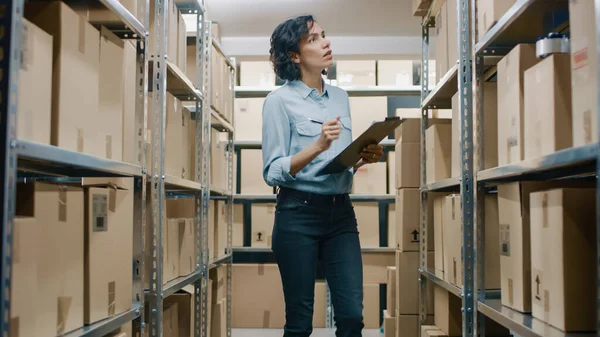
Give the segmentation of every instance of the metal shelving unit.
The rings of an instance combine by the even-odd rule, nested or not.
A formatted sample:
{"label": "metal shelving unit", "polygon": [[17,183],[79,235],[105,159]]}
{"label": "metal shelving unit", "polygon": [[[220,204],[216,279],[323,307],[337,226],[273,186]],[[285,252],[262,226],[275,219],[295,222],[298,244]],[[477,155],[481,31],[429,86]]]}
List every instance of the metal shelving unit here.
{"label": "metal shelving unit", "polygon": [[[478,0],[459,0],[457,9],[458,15],[458,46],[460,51],[458,69],[452,68],[431,92],[426,91],[427,84],[423,82],[422,103],[421,221],[420,292],[420,325],[424,321],[426,313],[426,278],[462,299],[463,336],[485,336],[485,316],[508,328],[515,336],[525,337],[592,336],[600,333],[566,333],[532,317],[503,306],[497,291],[486,291],[484,274],[485,266],[485,242],[483,202],[485,194],[495,185],[512,181],[574,179],[579,180],[596,180],[600,170],[597,163],[600,158],[600,144],[596,143],[560,151],[546,156],[499,167],[482,170],[484,137],[483,121],[484,115],[484,83],[493,77],[498,60],[519,43],[532,43],[538,38],[539,32],[527,31],[527,23],[545,17],[545,31],[560,27],[561,22],[552,22],[552,27],[547,24],[547,19],[561,17],[562,11],[568,10],[568,0],[517,0],[489,31],[484,34],[478,34],[476,21]],[[428,243],[426,230],[427,218],[427,193],[434,191],[461,191],[463,226],[463,272],[464,288],[460,289],[437,277],[427,265],[426,253]],[[462,119],[460,135],[461,149],[461,177],[450,179],[426,185],[425,140],[425,131],[428,125],[428,109],[451,107],[450,99],[456,92],[460,93],[460,111]],[[423,73],[427,71],[429,52],[429,29],[435,25],[432,14],[439,10],[440,1],[434,0],[432,8],[422,20],[423,54]],[[595,1],[596,29],[600,37],[600,1]],[[595,222],[600,229],[600,213]],[[598,319],[600,328],[600,305]],[[600,194],[597,208],[600,209]],[[595,41],[599,47],[600,41]]]}
{"label": "metal shelving unit", "polygon": [[38,177],[43,178],[60,177],[67,179],[86,177],[130,177],[134,179],[133,242],[132,268],[133,294],[131,309],[125,312],[65,334],[64,336],[73,336],[100,337],[117,329],[124,324],[132,322],[137,329],[143,329],[144,309],[143,273],[136,273],[136,270],[143,270],[144,262],[146,177],[144,153],[145,135],[144,131],[147,92],[148,88],[148,52],[146,48],[149,18],[145,2],[139,1],[137,11],[145,14],[139,19],[132,14],[117,0],[106,0],[69,3],[74,7],[83,8],[106,8],[118,22],[106,26],[120,38],[136,40],[136,80],[135,121],[134,129],[130,130],[135,136],[135,157],[140,158],[139,166],[96,157],[51,146],[18,139],[16,134],[17,116],[17,105],[23,23],[24,0],[14,0],[4,4],[4,9],[0,14],[0,28],[4,32],[0,38],[0,51],[7,57],[0,58],[0,69],[5,76],[0,77],[0,147],[3,153],[3,163],[0,169],[0,184],[2,188],[0,194],[2,234],[2,261],[1,272],[3,289],[0,293],[1,310],[0,331],[3,336],[11,335],[11,297],[12,275],[15,205],[18,181],[25,177]]}

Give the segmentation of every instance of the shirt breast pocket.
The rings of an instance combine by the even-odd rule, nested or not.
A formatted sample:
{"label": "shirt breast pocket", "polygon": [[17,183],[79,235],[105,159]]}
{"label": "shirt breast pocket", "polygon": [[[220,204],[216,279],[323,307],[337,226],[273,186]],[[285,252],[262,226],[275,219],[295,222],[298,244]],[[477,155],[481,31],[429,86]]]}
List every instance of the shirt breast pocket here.
{"label": "shirt breast pocket", "polygon": [[[309,121],[304,121],[296,124],[296,129],[298,136],[296,144],[294,144],[296,152],[298,152],[317,141],[321,134],[322,125]],[[316,158],[321,160],[321,155]]]}

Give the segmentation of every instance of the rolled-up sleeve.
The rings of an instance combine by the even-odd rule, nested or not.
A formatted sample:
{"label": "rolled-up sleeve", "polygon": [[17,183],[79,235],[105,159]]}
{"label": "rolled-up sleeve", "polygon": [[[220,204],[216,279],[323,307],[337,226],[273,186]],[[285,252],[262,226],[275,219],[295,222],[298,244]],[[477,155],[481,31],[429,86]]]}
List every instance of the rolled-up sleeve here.
{"label": "rolled-up sleeve", "polygon": [[290,149],[291,137],[290,120],[279,97],[270,95],[266,99],[263,106],[262,117],[263,122],[262,127],[262,145],[263,167],[263,177],[266,183],[270,186],[278,186],[296,179],[290,174],[291,162]]}

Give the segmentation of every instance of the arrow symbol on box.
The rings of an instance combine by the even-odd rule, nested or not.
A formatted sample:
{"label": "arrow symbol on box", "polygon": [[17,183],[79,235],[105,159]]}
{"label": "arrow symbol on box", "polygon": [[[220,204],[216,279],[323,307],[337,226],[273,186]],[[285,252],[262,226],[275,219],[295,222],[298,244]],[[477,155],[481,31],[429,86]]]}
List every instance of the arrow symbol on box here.
{"label": "arrow symbol on box", "polygon": [[541,300],[540,295],[540,280],[539,275],[537,275],[535,280],[536,284],[536,296],[535,296],[537,300]]}
{"label": "arrow symbol on box", "polygon": [[419,232],[416,230],[415,230],[410,234],[413,236],[413,241],[411,242],[419,242]]}

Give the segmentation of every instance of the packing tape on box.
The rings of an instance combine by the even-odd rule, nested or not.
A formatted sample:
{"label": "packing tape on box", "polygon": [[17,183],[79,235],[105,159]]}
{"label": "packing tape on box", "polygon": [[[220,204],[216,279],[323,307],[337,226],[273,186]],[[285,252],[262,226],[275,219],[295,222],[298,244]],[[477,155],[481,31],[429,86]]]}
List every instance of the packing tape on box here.
{"label": "packing tape on box", "polygon": [[116,288],[115,281],[112,281],[108,283],[108,316],[111,317],[115,315],[116,311]]}
{"label": "packing tape on box", "polygon": [[258,264],[258,275],[263,276],[265,273],[265,268],[264,264],[260,263],[262,264]]}
{"label": "packing tape on box", "polygon": [[265,310],[263,314],[263,328],[269,328],[270,326],[270,318],[271,314],[270,311],[266,310]]}
{"label": "packing tape on box", "polygon": [[59,208],[58,217],[60,222],[66,222],[67,220],[67,187],[63,185],[58,186],[59,204]]}
{"label": "packing tape on box", "polygon": [[544,228],[548,228],[549,226],[549,217],[548,212],[549,214],[548,203],[548,193],[544,192],[542,198],[542,227]]}
{"label": "packing tape on box", "polygon": [[71,306],[72,300],[71,296],[59,296],[57,302],[57,322],[56,331],[59,335],[64,333],[66,328],[68,318]]}
{"label": "packing tape on box", "polygon": [[10,321],[9,337],[20,337],[20,318],[18,317],[12,317]]}
{"label": "packing tape on box", "polygon": [[83,16],[79,16],[79,27],[78,32],[79,34],[78,39],[79,37],[78,44],[78,50],[83,54],[85,54],[86,50],[85,46],[86,38],[86,27],[87,23],[84,17]]}
{"label": "packing tape on box", "polygon": [[508,302],[510,306],[514,306],[514,292],[513,283],[513,279],[509,278],[508,281]]}

